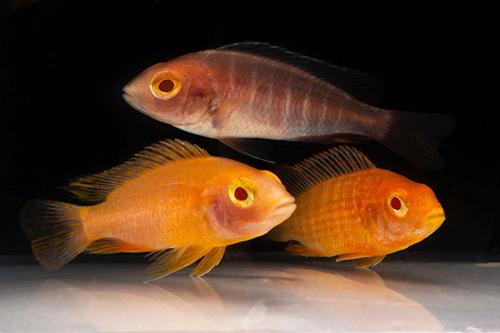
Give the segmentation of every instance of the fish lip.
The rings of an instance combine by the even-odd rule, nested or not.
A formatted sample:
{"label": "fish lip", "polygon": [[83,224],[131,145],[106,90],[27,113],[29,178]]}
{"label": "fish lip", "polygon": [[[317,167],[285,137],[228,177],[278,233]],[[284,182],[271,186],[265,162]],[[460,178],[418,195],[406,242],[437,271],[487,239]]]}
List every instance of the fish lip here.
{"label": "fish lip", "polygon": [[[266,218],[259,223],[260,227],[259,226],[260,231],[259,234],[252,236],[255,238],[263,235],[267,233],[272,229],[285,221],[292,215],[296,208],[295,199],[290,196],[290,197],[280,200],[276,205],[272,213]],[[248,229],[252,230],[256,227],[253,226],[248,226]],[[246,232],[246,228],[245,230],[242,232]]]}
{"label": "fish lip", "polygon": [[122,94],[122,98],[132,107],[138,111],[139,111],[142,113],[147,114],[147,110],[139,105],[134,97],[126,92],[126,87],[125,87]]}
{"label": "fish lip", "polygon": [[275,209],[275,213],[271,214],[273,215],[277,212],[281,212],[282,210],[286,210],[289,206],[294,205],[292,206],[296,207],[295,200],[295,198],[291,196],[279,201],[276,206]]}
{"label": "fish lip", "polygon": [[[135,97],[127,92],[127,86],[123,88],[122,97],[131,107],[140,112],[151,118],[152,118],[161,122],[165,122],[162,118],[154,113],[148,112],[148,110],[138,104]],[[192,124],[185,124],[177,123],[170,121],[167,123],[169,124],[176,127],[184,125],[186,126]]]}
{"label": "fish lip", "polygon": [[[236,237],[240,238],[242,236],[247,240],[259,237],[265,235],[273,228],[287,220],[292,215],[296,208],[295,200],[292,196],[278,201],[272,213],[265,218],[259,221],[257,225],[251,223],[245,225],[239,226],[237,231],[226,230],[222,235],[225,237]],[[216,231],[219,227],[219,223],[215,221]]]}
{"label": "fish lip", "polygon": [[[286,221],[294,212],[297,206],[295,202],[295,197],[289,196],[279,201],[276,205],[273,212],[266,220],[269,224],[273,224],[272,228],[273,227]],[[280,222],[276,223],[277,220],[280,220]]]}
{"label": "fish lip", "polygon": [[426,215],[424,220],[427,225],[434,224],[439,221],[440,221],[439,225],[446,219],[444,211],[442,208],[434,208]]}
{"label": "fish lip", "polygon": [[429,236],[433,233],[442,225],[446,218],[444,211],[442,208],[435,208],[437,209],[433,209],[425,216],[424,221],[424,226],[419,229],[418,232],[421,235],[425,237]]}

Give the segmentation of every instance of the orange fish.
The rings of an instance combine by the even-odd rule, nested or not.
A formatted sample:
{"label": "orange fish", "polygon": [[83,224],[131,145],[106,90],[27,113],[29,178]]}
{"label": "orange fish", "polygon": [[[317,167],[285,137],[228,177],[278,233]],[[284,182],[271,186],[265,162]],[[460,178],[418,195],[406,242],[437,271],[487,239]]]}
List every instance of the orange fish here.
{"label": "orange fish", "polygon": [[428,186],[414,182],[394,172],[377,168],[360,152],[353,148],[341,146],[316,155],[284,171],[283,179],[291,192],[296,196],[297,209],[290,219],[275,228],[268,234],[269,238],[278,241],[297,241],[288,246],[287,250],[295,255],[328,257],[337,256],[337,261],[360,259],[357,266],[369,266],[377,264],[388,254],[402,250],[422,240],[434,232],[445,220],[444,211],[432,190]]}
{"label": "orange fish", "polygon": [[153,118],[189,132],[216,139],[241,152],[272,162],[275,157],[257,139],[331,143],[361,139],[374,139],[420,166],[430,168],[440,168],[443,163],[435,149],[440,139],[450,133],[454,122],[452,117],[447,115],[404,112],[381,109],[364,103],[358,97],[364,92],[374,92],[373,85],[366,75],[294,53],[278,47],[260,43],[239,43],[216,49],[191,53],[166,62],[149,67],[124,87],[124,98],[131,106]]}
{"label": "orange fish", "polygon": [[91,206],[80,206],[55,201],[35,200],[27,203],[21,214],[22,225],[30,238],[33,251],[38,261],[47,269],[57,269],[85,250],[90,253],[153,252],[153,262],[149,270],[153,278],[160,278],[194,263],[203,257],[192,273],[195,277],[204,275],[219,263],[223,256],[226,246],[263,235],[290,216],[295,208],[294,199],[286,190],[277,176],[268,171],[258,170],[233,160],[209,156],[207,152],[195,145],[179,140],[166,140],[147,148],[122,165],[96,175],[82,178],[69,185],[69,190],[85,202],[101,202]]}

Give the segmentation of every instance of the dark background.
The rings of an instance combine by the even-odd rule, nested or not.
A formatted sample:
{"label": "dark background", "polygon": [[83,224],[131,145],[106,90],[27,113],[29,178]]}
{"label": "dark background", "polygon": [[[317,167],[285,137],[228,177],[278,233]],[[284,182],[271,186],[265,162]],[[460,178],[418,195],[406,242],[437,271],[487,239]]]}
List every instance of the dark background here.
{"label": "dark background", "polygon": [[[418,169],[374,142],[361,147],[380,166],[394,170],[414,180],[427,183],[435,190],[447,213],[447,221],[435,234],[412,248],[416,250],[467,253],[477,257],[500,254],[500,221],[497,207],[499,195],[497,128],[498,107],[492,96],[498,96],[498,79],[493,69],[498,61],[496,11],[489,5],[425,5],[420,2],[381,4],[276,1],[235,1],[226,3],[185,1],[25,1],[0,1],[0,254],[29,253],[29,246],[19,227],[18,213],[25,201],[35,197],[70,200],[59,188],[75,176],[96,172],[117,165],[145,146],[164,138],[184,138],[201,145],[212,153],[238,158],[260,167],[267,166],[241,156],[213,141],[185,133],[155,121],[133,110],[121,99],[121,87],[136,74],[147,66],[188,52],[211,48],[238,41],[265,41],[340,65],[371,73],[380,80],[384,88],[379,106],[410,111],[446,113],[456,116],[457,125],[452,135],[444,140],[440,150],[446,162],[446,170],[432,171]],[[279,159],[290,162],[303,158],[326,147],[300,144],[292,147],[286,144]]]}

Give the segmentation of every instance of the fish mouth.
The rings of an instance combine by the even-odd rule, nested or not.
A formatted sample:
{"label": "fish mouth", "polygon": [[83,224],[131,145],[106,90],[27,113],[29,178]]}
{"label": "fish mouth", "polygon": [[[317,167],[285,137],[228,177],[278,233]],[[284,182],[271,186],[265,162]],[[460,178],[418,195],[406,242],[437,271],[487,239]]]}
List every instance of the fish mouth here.
{"label": "fish mouth", "polygon": [[296,208],[295,198],[289,196],[279,201],[276,205],[273,212],[271,214],[266,220],[266,224],[267,224],[272,228],[288,219],[292,215]]}
{"label": "fish mouth", "polygon": [[237,238],[239,242],[259,237],[267,233],[272,229],[286,220],[292,215],[296,208],[295,199],[290,196],[278,201],[274,207],[273,211],[269,215],[258,221],[250,221],[250,223],[243,223],[234,228],[230,226],[232,225],[226,226],[215,219],[215,228],[222,231],[221,235],[226,238]]}
{"label": "fish mouth", "polygon": [[440,225],[444,222],[445,218],[445,214],[443,209],[441,208],[437,208],[432,210],[426,215],[425,219],[424,219],[426,224],[434,225],[436,224]]}
{"label": "fish mouth", "polygon": [[276,205],[272,213],[264,219],[260,221],[257,225],[253,224],[250,224],[244,227],[239,231],[245,234],[252,232],[252,238],[258,237],[263,235],[267,233],[272,229],[286,220],[292,215],[296,208],[295,200],[292,196],[279,201]]}
{"label": "fish mouth", "polygon": [[137,100],[137,98],[132,95],[130,91],[132,90],[127,84],[122,90],[122,97],[131,107],[140,112],[148,116],[149,117],[161,122],[167,123],[173,126],[190,125],[192,125],[188,123],[184,124],[174,122],[171,120],[165,121],[160,114],[154,112],[150,112],[143,106],[141,106]]}
{"label": "fish mouth", "polygon": [[131,106],[142,113],[146,114],[147,110],[142,106],[140,104],[137,98],[137,88],[132,83],[128,83],[127,85],[122,88],[122,98]]}
{"label": "fish mouth", "polygon": [[138,111],[145,114],[147,113],[147,110],[138,104],[137,100],[131,95],[126,92],[126,86],[123,90],[122,97],[129,105]]}
{"label": "fish mouth", "polygon": [[424,225],[423,227],[419,229],[418,233],[425,237],[431,234],[437,230],[442,224],[445,220],[446,219],[444,211],[442,208],[436,208],[432,210],[425,216],[424,221]]}

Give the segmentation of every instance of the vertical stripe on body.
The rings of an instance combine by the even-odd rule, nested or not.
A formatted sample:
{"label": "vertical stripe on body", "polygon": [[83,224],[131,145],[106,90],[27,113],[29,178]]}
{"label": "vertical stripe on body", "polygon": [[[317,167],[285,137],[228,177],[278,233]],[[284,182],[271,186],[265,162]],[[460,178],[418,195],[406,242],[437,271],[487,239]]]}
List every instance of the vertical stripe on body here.
{"label": "vertical stripe on body", "polygon": [[361,178],[354,176],[345,176],[334,180],[323,182],[300,195],[297,199],[298,208],[290,220],[283,226],[289,234],[294,235],[294,239],[312,247],[319,249],[326,255],[334,255],[359,251],[364,248],[368,249],[372,245],[363,224],[363,216],[359,215],[365,189]]}
{"label": "vertical stripe on body", "polygon": [[302,128],[308,128],[309,126],[308,121],[307,123],[308,115],[311,112],[310,107],[310,99],[311,85],[307,83],[306,88],[304,94],[302,97],[303,99],[301,105],[301,113],[302,117],[301,118],[301,122]]}
{"label": "vertical stripe on body", "polygon": [[257,78],[256,69],[254,68],[252,68],[251,72],[250,70],[251,75],[251,79],[249,87],[251,94],[250,92],[250,96],[248,106],[250,109],[254,109],[255,107],[255,99],[257,92]]}

